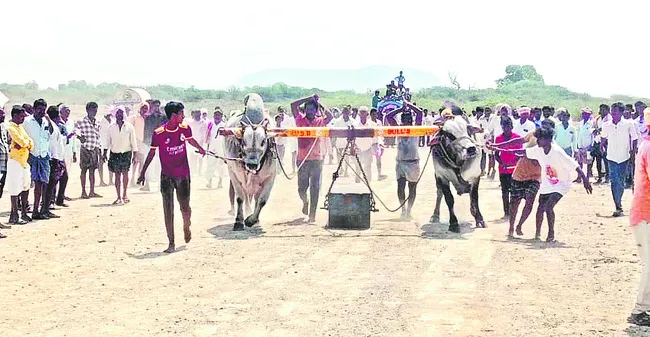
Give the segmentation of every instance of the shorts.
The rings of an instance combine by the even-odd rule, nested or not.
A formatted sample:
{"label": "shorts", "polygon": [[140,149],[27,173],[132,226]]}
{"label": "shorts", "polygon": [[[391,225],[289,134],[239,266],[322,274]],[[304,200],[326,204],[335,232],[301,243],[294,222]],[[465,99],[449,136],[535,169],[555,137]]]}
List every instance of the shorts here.
{"label": "shorts", "polygon": [[30,168],[31,174],[31,181],[37,182],[41,182],[46,184],[49,182],[50,174],[50,160],[49,156],[45,157],[37,157],[30,154],[28,160]]}
{"label": "shorts", "polygon": [[538,192],[540,187],[540,182],[537,180],[533,180],[519,181],[513,179],[511,186],[511,199],[526,199],[535,198]]}
{"label": "shorts", "polygon": [[49,176],[50,181],[56,182],[60,180],[66,172],[66,166],[64,161],[63,160],[51,159],[50,162],[50,178]]}
{"label": "shorts", "polygon": [[398,160],[396,163],[396,179],[400,179],[405,178],[409,182],[417,182],[420,175],[419,160],[407,161]]}
{"label": "shorts", "polygon": [[25,191],[29,191],[31,183],[31,171],[30,166],[27,162],[26,167],[24,167],[17,161],[15,159],[9,158],[7,164],[6,187],[10,196],[16,196]]}
{"label": "shorts", "polygon": [[378,144],[372,144],[373,153],[376,158],[380,158],[383,154],[384,152],[384,148]]}
{"label": "shorts", "polygon": [[114,173],[120,173],[127,172],[130,170],[132,158],[132,151],[127,151],[129,152],[117,153],[110,152],[110,157],[107,165],[110,171]]}
{"label": "shorts", "polygon": [[591,152],[592,152],[590,148],[585,148],[583,149],[578,149],[576,153],[575,154],[575,158],[577,162],[581,165],[588,164],[592,164],[594,160]]}
{"label": "shorts", "polygon": [[98,147],[91,150],[81,147],[80,152],[80,168],[83,170],[94,170],[98,168],[101,156],[101,151]]}

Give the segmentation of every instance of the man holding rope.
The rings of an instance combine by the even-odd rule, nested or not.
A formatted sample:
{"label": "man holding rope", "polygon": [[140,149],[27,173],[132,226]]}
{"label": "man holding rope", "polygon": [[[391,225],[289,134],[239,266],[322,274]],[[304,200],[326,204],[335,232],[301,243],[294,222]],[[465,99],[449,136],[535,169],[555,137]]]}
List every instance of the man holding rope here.
{"label": "man holding rope", "polygon": [[[316,138],[299,138],[297,158],[298,165],[298,192],[300,197],[303,202],[302,213],[309,216],[309,223],[315,222],[315,215],[318,203],[320,189],[322,177],[323,160],[324,158],[321,145],[322,139]],[[325,127],[332,119],[332,115],[330,111],[326,109],[318,102],[319,98],[317,94],[294,101],[291,105],[291,109],[294,116],[297,127]],[[310,189],[310,199],[307,198],[307,189]],[[300,111],[300,107],[304,104],[304,113]]]}

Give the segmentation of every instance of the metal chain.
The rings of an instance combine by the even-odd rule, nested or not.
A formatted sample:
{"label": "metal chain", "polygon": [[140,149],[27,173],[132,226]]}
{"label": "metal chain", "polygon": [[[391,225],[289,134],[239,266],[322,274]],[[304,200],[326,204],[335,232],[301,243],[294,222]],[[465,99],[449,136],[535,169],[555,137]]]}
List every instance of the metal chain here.
{"label": "metal chain", "polygon": [[340,171],[346,156],[351,144],[354,144],[354,139],[349,139],[344,149],[340,154],[340,159],[337,168],[333,174],[332,175],[332,182],[327,192],[322,209],[329,210],[329,198],[330,194],[335,182],[339,176],[339,171]]}
{"label": "metal chain", "polygon": [[[398,211],[403,208],[408,201],[408,196],[399,206],[399,207],[393,210],[388,208],[381,198],[377,195],[371,187],[369,183],[367,183],[367,178],[364,182],[370,191],[372,195],[378,200],[387,211],[392,213]],[[432,158],[432,154],[433,148],[431,148],[428,155],[424,165],[416,182],[417,185],[422,177],[430,159]],[[356,176],[360,178],[359,175],[353,167],[349,164],[347,164],[352,171]],[[365,173],[362,166],[360,164],[359,167],[365,178]],[[411,191],[408,195],[410,196]]]}

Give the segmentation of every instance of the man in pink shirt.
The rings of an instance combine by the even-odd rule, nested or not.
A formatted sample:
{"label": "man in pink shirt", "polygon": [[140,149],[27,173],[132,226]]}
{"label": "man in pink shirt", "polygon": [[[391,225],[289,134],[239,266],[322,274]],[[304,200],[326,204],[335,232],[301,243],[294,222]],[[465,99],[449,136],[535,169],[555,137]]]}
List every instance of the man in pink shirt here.
{"label": "man in pink shirt", "polygon": [[[631,315],[628,319],[629,323],[642,326],[650,326],[650,218],[650,137],[646,134],[643,141],[640,146],[636,157],[634,181],[634,196],[630,213],[630,222],[634,232],[643,266],[640,286],[635,307]],[[644,109],[644,122],[647,128],[650,129],[650,108]]]}
{"label": "man in pink shirt", "polygon": [[[303,204],[302,213],[309,216],[309,223],[314,222],[319,196],[324,155],[321,150],[323,139],[317,138],[298,138],[298,144],[297,161],[299,166],[298,173],[298,192]],[[295,117],[295,122],[297,127],[324,127],[332,120],[332,114],[318,102],[319,97],[316,95],[303,98],[296,101],[291,104],[292,113]],[[307,198],[307,189],[310,189],[310,199]],[[304,103],[304,108],[302,113],[300,108]]]}
{"label": "man in pink shirt", "polygon": [[144,185],[147,170],[153,159],[158,149],[161,166],[160,188],[163,200],[163,210],[166,229],[169,242],[169,247],[163,252],[170,253],[175,252],[174,217],[174,194],[176,194],[184,223],[184,239],[187,244],[191,239],[190,227],[191,223],[190,192],[190,170],[187,153],[189,149],[185,143],[189,143],[198,150],[201,155],[205,155],[205,151],[193,137],[191,128],[182,122],[184,118],[184,107],[182,103],[171,101],[164,107],[168,122],[155,129],[152,136],[151,147],[138,180],[138,184]]}

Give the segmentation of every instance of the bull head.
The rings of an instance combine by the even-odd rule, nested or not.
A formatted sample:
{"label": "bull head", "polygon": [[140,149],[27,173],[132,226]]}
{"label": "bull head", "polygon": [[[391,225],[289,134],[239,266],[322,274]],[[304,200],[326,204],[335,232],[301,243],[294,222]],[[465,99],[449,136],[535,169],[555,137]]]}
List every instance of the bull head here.
{"label": "bull head", "polygon": [[250,124],[242,121],[241,125],[242,129],[241,138],[241,148],[243,156],[243,162],[247,170],[254,172],[258,172],[261,168],[264,162],[264,158],[269,148],[269,143],[273,136],[271,133],[267,133],[266,129],[268,125],[268,120],[266,119],[259,124]]}
{"label": "bull head", "polygon": [[440,133],[440,139],[439,141],[451,161],[453,161],[457,166],[462,166],[464,162],[477,156],[479,152],[475,144],[469,136],[468,126],[462,119],[456,118],[445,122]]}

